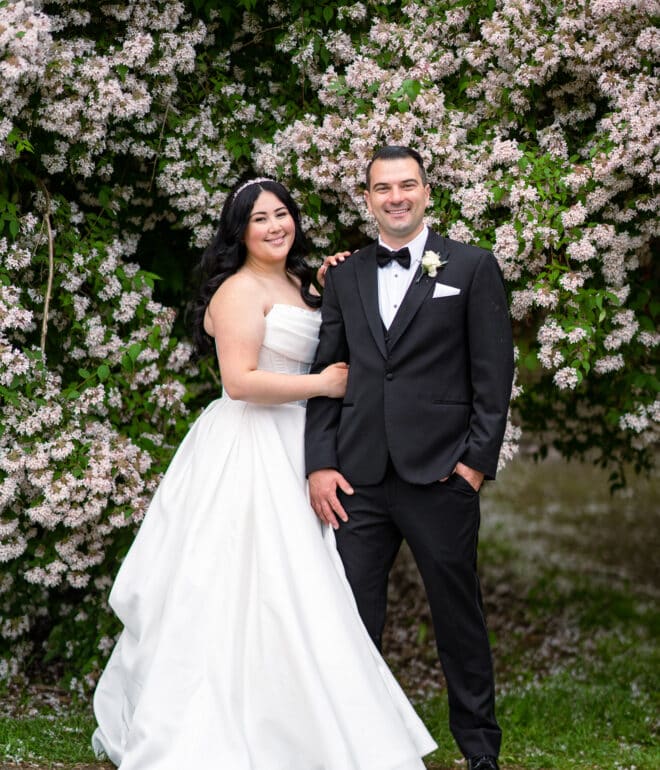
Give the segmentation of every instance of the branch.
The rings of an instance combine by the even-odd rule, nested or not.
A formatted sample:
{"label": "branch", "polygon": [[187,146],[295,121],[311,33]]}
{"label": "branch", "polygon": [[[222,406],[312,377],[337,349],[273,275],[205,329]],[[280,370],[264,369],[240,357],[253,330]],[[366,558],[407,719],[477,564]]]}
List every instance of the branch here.
{"label": "branch", "polygon": [[168,115],[170,109],[171,101],[168,101],[166,105],[160,130],[159,138],[153,165],[151,178],[149,183],[148,192],[150,192],[153,188],[158,162],[160,155],[165,128]]}
{"label": "branch", "polygon": [[54,277],[54,242],[50,219],[51,206],[48,192],[43,184],[41,185],[47,200],[47,208],[43,218],[47,229],[48,237],[48,251],[49,265],[48,280],[45,294],[40,347],[42,356],[45,356],[45,349],[50,302]]}

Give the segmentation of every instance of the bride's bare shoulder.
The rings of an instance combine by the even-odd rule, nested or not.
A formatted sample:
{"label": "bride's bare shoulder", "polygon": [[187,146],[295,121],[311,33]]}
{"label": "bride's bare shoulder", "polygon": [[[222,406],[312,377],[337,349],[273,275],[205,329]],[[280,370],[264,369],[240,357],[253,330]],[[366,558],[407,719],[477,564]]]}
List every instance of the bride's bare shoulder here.
{"label": "bride's bare shoulder", "polygon": [[214,294],[209,304],[230,301],[235,297],[246,297],[255,296],[259,294],[260,287],[258,282],[248,271],[240,271],[225,279]]}
{"label": "bride's bare shoulder", "polygon": [[208,333],[213,336],[214,326],[224,319],[242,314],[250,314],[258,311],[263,314],[267,306],[267,302],[262,286],[249,273],[239,271],[225,280],[215,292],[208,304],[205,315],[205,327]]}

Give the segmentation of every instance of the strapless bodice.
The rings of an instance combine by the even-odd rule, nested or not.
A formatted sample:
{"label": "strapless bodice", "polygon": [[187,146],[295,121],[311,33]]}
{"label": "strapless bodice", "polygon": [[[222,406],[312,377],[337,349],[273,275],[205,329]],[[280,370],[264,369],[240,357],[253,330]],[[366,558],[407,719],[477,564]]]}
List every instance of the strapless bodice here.
{"label": "strapless bodice", "polygon": [[266,329],[258,361],[258,368],[267,371],[290,374],[304,374],[309,371],[318,343],[318,335],[321,322],[321,310],[309,310],[295,306],[275,303],[265,318]]}
{"label": "strapless bodice", "polygon": [[[302,308],[287,304],[275,303],[265,317],[266,330],[258,359],[258,369],[265,371],[295,375],[308,373],[316,351],[321,320],[321,311]],[[231,400],[227,393],[223,392],[223,400]],[[303,406],[306,402],[292,402]]]}

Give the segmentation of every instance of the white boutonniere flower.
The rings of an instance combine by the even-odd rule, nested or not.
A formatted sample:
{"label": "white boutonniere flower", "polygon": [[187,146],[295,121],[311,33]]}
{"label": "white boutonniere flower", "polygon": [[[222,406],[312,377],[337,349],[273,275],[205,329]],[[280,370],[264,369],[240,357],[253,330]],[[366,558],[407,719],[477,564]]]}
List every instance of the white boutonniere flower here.
{"label": "white boutonniere flower", "polygon": [[422,273],[421,273],[420,278],[426,274],[431,278],[435,278],[439,269],[447,264],[448,260],[442,260],[439,254],[431,250],[427,250],[423,255],[421,262]]}

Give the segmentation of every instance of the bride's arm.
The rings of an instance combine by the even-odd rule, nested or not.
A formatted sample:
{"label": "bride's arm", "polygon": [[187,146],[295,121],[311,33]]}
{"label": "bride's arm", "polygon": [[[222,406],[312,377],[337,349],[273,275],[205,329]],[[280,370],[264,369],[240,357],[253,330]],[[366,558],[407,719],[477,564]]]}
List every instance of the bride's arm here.
{"label": "bride's arm", "polygon": [[303,375],[283,374],[258,370],[258,357],[265,333],[264,301],[251,284],[240,280],[237,275],[223,283],[210,302],[207,312],[207,325],[215,340],[223,387],[231,398],[259,404],[276,404],[308,399],[318,396],[341,398],[345,392],[348,368],[346,364],[341,363],[326,367],[321,373]]}

